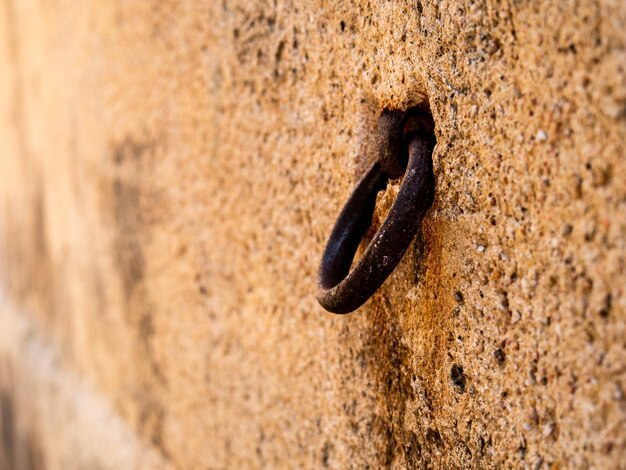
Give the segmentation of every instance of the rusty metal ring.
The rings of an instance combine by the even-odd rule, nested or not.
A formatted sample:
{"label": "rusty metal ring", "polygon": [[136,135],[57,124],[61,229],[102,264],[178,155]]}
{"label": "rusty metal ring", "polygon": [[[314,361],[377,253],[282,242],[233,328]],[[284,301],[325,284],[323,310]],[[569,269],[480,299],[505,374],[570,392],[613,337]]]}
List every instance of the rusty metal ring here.
{"label": "rusty metal ring", "polygon": [[[358,183],[340,214],[325,248],[319,272],[317,300],[328,311],[339,314],[350,313],[366,302],[383,283],[400,261],[420,226],[422,219],[432,204],[434,196],[434,177],[432,167],[432,153],[435,143],[432,127],[417,124],[407,125],[407,120],[395,121],[395,126],[402,125],[404,130],[403,136],[404,148],[408,148],[408,160],[398,195],[381,227],[375,235],[354,267],[350,270],[355,253],[362,238],[370,225],[375,207],[377,193],[385,188],[390,177],[381,158],[374,162]],[[396,158],[402,163],[403,157],[395,151]],[[385,133],[390,131],[379,125]]]}

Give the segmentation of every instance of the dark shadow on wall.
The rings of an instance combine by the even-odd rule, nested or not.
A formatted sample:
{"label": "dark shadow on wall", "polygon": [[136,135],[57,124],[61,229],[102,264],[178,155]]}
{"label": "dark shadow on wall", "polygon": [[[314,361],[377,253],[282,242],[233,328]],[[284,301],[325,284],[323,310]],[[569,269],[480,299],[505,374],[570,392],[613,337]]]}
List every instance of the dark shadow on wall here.
{"label": "dark shadow on wall", "polygon": [[13,381],[13,376],[10,364],[6,357],[0,357],[0,470],[37,470],[46,468],[36,430],[28,429],[21,414],[26,412],[18,406],[18,397]]}

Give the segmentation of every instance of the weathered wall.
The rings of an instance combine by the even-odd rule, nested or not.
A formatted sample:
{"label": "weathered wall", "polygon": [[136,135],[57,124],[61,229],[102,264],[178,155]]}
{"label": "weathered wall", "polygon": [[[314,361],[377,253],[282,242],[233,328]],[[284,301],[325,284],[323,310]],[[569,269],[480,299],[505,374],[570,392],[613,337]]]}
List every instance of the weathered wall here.
{"label": "weathered wall", "polygon": [[[626,193],[624,149],[626,138],[626,9],[622,1],[440,2],[136,1],[2,0],[0,12],[0,371],[3,429],[0,462],[53,468],[134,467],[216,468],[289,467],[443,467],[618,468],[626,459],[626,273]],[[373,128],[382,107],[402,108],[429,101],[439,141],[434,154],[436,200],[423,226],[424,254],[420,259],[413,248],[375,297],[351,316],[324,313],[313,298],[317,266],[330,227],[366,161],[374,157]],[[382,218],[399,186],[393,185],[381,199],[375,220]]]}

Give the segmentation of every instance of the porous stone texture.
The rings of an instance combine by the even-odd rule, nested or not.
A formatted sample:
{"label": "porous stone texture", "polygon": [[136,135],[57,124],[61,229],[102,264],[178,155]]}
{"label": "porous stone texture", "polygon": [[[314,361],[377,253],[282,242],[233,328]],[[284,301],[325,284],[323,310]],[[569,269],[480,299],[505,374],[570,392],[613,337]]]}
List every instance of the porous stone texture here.
{"label": "porous stone texture", "polygon": [[[446,1],[145,1],[1,0],[0,21],[0,287],[17,312],[38,326],[31,330],[78,382],[116,412],[141,443],[174,468],[469,468],[620,468],[626,460],[626,246],[626,72],[626,6],[619,0],[502,2]],[[379,292],[356,313],[342,317],[323,312],[314,299],[317,266],[332,224],[367,162],[375,158],[375,122],[383,108],[402,109],[425,102],[431,107],[438,141],[433,156],[437,192],[420,237]],[[37,432],[37,414],[20,433],[51,468],[63,468],[57,441]],[[6,398],[21,375],[38,373],[20,353],[2,352],[13,378],[0,377]],[[380,198],[373,226],[379,226],[400,185],[397,181]],[[35,387],[31,401],[38,404],[51,387]],[[31,417],[25,404],[6,408]],[[41,373],[37,381],[50,382],[55,373]],[[3,439],[4,454],[13,441]]]}

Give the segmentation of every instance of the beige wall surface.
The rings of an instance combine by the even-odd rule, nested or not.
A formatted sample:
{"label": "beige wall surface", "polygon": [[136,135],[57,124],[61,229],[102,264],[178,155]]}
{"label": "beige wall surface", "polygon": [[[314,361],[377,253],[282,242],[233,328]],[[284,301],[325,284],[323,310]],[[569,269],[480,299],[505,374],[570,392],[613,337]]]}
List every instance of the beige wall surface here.
{"label": "beige wall surface", "polygon": [[[626,207],[626,7],[622,1],[293,1],[149,1],[1,0],[0,11],[0,465],[4,468],[619,468],[626,460]],[[367,162],[375,158],[374,135],[377,118],[383,108],[403,109],[421,102],[430,105],[436,126],[435,201],[423,224],[423,255],[413,246],[385,284],[362,309],[343,317],[324,312],[314,298],[318,263],[332,224]],[[394,182],[379,199],[373,225],[380,225],[400,186]]]}

